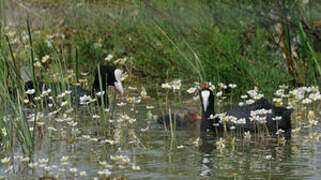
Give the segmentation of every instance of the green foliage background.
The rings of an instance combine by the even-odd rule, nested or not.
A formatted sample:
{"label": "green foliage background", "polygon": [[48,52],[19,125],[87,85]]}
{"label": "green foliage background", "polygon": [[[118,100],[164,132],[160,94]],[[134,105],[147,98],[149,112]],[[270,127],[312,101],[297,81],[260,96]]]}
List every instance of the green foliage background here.
{"label": "green foliage background", "polygon": [[[263,91],[270,92],[281,84],[299,85],[312,84],[318,85],[321,73],[318,69],[320,61],[321,13],[321,2],[315,1],[288,1],[284,0],[276,1],[260,1],[188,0],[167,1],[147,0],[129,0],[63,1],[41,0],[29,2],[14,0],[3,3],[5,24],[12,23],[24,30],[27,18],[30,18],[32,25],[32,31],[39,30],[45,34],[61,32],[66,35],[62,55],[68,64],[74,60],[76,48],[79,53],[78,60],[81,69],[91,70],[109,54],[114,54],[115,58],[125,56],[130,57],[131,65],[127,68],[144,81],[155,82],[162,82],[168,79],[179,78],[184,81],[191,82],[196,80],[217,82],[234,83],[239,85],[239,90],[249,89],[255,86],[263,87]],[[35,55],[40,58],[45,54],[52,53],[47,49],[40,38],[35,43]],[[288,51],[293,73],[288,72],[288,66],[283,55],[284,51]],[[276,32],[281,28],[277,27],[278,23],[282,23],[284,35]],[[285,39],[288,48],[282,49],[282,35]],[[93,47],[97,41],[103,45],[99,48]],[[13,14],[11,9],[16,9],[17,13]]]}

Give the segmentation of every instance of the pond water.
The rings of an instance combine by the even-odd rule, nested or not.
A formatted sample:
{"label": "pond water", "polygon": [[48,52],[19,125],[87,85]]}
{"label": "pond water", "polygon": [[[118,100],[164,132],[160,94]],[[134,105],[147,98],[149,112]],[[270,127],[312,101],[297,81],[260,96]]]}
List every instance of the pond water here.
{"label": "pond water", "polygon": [[[43,177],[61,179],[91,179],[95,177],[103,178],[103,170],[108,169],[105,173],[111,173],[109,177],[117,177],[121,179],[251,179],[318,179],[321,174],[321,145],[318,141],[309,139],[312,133],[311,128],[307,128],[298,133],[293,134],[281,145],[276,137],[256,138],[254,136],[250,139],[236,138],[233,144],[230,138],[225,138],[225,147],[222,151],[216,148],[216,140],[199,140],[199,126],[191,127],[187,129],[178,129],[172,138],[169,132],[164,132],[164,128],[153,120],[148,118],[149,113],[157,114],[159,109],[147,110],[145,105],[150,104],[155,100],[151,102],[143,103],[136,105],[134,111],[129,103],[124,110],[131,117],[135,118],[136,122],[130,123],[130,119],[119,121],[120,111],[114,114],[113,122],[108,121],[107,136],[101,136],[102,132],[97,130],[101,126],[98,121],[92,118],[86,107],[74,110],[73,119],[77,123],[78,133],[75,137],[71,135],[72,128],[67,125],[68,118],[61,122],[62,117],[51,117],[44,115],[41,120],[46,124],[39,126],[35,152],[31,159],[37,163],[36,168],[31,169],[29,162],[24,163],[18,156],[22,156],[22,152],[15,152],[14,168],[8,173],[8,165],[1,163],[1,177],[11,179],[18,178],[31,179]],[[195,110],[199,109],[198,102],[188,108]],[[1,159],[7,156],[11,156],[9,152],[1,155]],[[313,128],[313,132],[320,132],[320,127]],[[48,130],[52,126],[57,130]]]}

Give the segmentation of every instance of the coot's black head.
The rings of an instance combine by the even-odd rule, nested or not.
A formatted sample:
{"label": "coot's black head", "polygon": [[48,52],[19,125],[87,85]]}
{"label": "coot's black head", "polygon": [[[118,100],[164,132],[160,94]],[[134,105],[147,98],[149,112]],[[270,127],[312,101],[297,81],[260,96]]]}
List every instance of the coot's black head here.
{"label": "coot's black head", "polygon": [[25,90],[32,89],[34,89],[34,86],[32,81],[27,81],[25,84]]}
{"label": "coot's black head", "polygon": [[[100,72],[102,85],[102,89],[105,90],[109,86],[114,86],[118,92],[120,92],[122,95],[124,92],[121,81],[122,70],[118,69],[113,66],[109,65],[102,65],[104,66],[100,66]],[[93,86],[93,91],[97,92],[100,91],[100,87],[98,69],[95,73],[95,78]]]}
{"label": "coot's black head", "polygon": [[212,90],[210,89],[209,89],[208,85],[204,85],[206,86],[202,86],[202,88],[200,91],[200,98],[202,106],[202,117],[200,129],[201,131],[201,137],[203,138],[207,136],[207,132],[213,132],[210,130],[215,130],[214,126],[213,125],[214,122],[212,118],[211,120],[210,117],[211,115],[215,115],[214,106],[214,95]]}
{"label": "coot's black head", "polygon": [[213,113],[214,116],[214,96],[213,91],[209,89],[208,85],[203,85],[201,90],[200,91],[200,98],[202,106],[202,113],[204,114]]}

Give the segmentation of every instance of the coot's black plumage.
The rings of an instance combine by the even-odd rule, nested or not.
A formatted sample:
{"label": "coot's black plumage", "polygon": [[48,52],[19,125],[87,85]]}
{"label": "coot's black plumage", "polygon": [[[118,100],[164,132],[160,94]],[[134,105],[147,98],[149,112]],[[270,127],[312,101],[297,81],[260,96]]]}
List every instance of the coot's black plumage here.
{"label": "coot's black plumage", "polygon": [[[116,69],[116,67],[109,65],[102,65],[104,66],[100,66],[99,70],[97,69],[95,73],[95,77],[93,85],[92,92],[94,94],[101,91],[101,88],[103,91],[107,92],[108,85],[109,86],[114,86],[116,90],[122,94],[124,93],[124,92],[121,81],[121,76],[122,72],[120,69]],[[108,105],[108,97],[107,93],[105,93],[103,97],[104,97],[105,103],[106,104]],[[100,80],[101,77],[101,83],[102,87],[100,87]],[[99,71],[100,73],[100,77],[99,79]]]}
{"label": "coot's black plumage", "polygon": [[[291,114],[293,111],[293,109],[289,109],[282,107],[278,107],[271,104],[266,98],[262,98],[252,103],[254,104],[246,105],[226,111],[226,115],[234,116],[238,119],[245,118],[247,122],[243,125],[237,125],[231,122],[227,122],[226,126],[228,131],[232,125],[238,127],[244,128],[244,131],[249,131],[254,132],[256,127],[253,121],[250,120],[251,115],[251,111],[255,111],[261,109],[272,110],[272,113],[266,114],[266,126],[270,132],[275,132],[279,129],[283,129],[286,133],[291,131]],[[203,87],[200,93],[200,97],[202,105],[202,113],[201,130],[202,132],[213,131],[224,131],[224,127],[222,123],[219,123],[220,121],[218,117],[210,119],[211,115],[215,115],[214,106],[214,95],[212,91],[207,87]],[[272,119],[277,116],[283,117],[279,120],[277,125],[276,121]],[[213,125],[219,125],[216,127]]]}
{"label": "coot's black plumage", "polygon": [[[40,92],[47,89],[51,89],[53,94],[57,95],[65,90],[71,91],[71,95],[73,102],[78,103],[80,103],[80,97],[87,96],[94,96],[96,93],[101,91],[101,89],[106,92],[108,86],[113,86],[117,89],[116,90],[123,94],[123,88],[120,80],[122,71],[120,69],[116,69],[114,66],[108,65],[102,65],[104,66],[100,66],[100,73],[102,88],[100,88],[99,73],[96,69],[94,82],[91,91],[86,90],[78,86],[75,86],[67,83],[51,82],[53,83],[46,84],[42,82],[37,82],[37,86],[38,86]],[[27,81],[25,84],[25,90],[34,89],[35,89],[35,84],[31,81]],[[105,105],[109,106],[108,105],[108,96],[105,92],[103,96],[104,99]],[[29,95],[29,99],[33,99],[33,95]],[[99,103],[100,102],[100,98],[98,98]]]}

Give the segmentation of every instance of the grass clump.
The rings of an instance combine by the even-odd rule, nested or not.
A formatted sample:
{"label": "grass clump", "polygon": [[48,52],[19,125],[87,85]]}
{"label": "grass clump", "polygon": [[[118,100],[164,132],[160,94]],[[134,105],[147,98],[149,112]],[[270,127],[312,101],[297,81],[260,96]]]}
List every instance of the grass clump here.
{"label": "grass clump", "polygon": [[[50,18],[41,19],[33,27],[48,33],[47,37],[59,33],[64,34],[65,40],[56,48],[67,64],[70,65],[77,49],[80,68],[93,69],[92,65],[102,61],[108,54],[112,54],[116,57],[128,56],[131,61],[130,69],[138,76],[160,83],[169,77],[191,82],[197,80],[231,83],[239,83],[241,91],[255,86],[266,87],[263,91],[270,93],[280,84],[300,85],[305,84],[316,84],[320,76],[320,51],[318,47],[320,26],[318,25],[321,5],[315,1],[310,1],[306,4],[300,1],[284,1],[268,2],[260,1],[250,2],[228,1],[188,1],[165,2],[145,1],[98,1],[91,3],[84,1],[48,1],[45,3],[41,2],[25,3],[29,10],[37,15],[30,14],[35,20],[39,15]],[[52,51],[46,47],[43,41],[36,42],[34,50],[40,57]],[[10,7],[17,6],[16,2],[5,4]],[[43,9],[47,11],[42,14],[39,10]]]}

